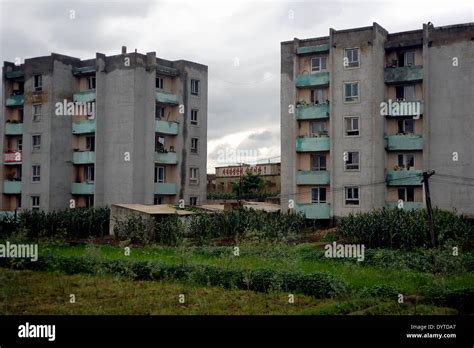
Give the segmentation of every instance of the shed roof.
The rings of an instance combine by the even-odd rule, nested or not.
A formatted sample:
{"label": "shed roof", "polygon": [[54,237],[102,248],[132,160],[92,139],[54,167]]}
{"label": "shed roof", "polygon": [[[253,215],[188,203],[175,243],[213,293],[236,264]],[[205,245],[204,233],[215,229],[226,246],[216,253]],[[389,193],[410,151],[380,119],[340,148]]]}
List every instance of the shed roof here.
{"label": "shed roof", "polygon": [[166,204],[156,205],[132,204],[113,204],[112,206],[133,210],[152,215],[172,215],[176,214],[182,216],[191,215],[195,213],[190,211],[180,209],[176,209],[174,206]]}

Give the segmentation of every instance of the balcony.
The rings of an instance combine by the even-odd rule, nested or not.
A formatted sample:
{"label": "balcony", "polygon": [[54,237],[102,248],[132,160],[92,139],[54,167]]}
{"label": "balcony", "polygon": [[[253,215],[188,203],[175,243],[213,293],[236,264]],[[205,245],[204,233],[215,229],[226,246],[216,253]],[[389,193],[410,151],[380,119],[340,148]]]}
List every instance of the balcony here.
{"label": "balcony", "polygon": [[420,65],[412,65],[414,66],[394,67],[384,68],[384,78],[386,84],[421,81],[423,78],[423,67]]}
{"label": "balcony", "polygon": [[5,75],[6,78],[9,79],[13,79],[17,78],[24,77],[24,71],[22,70],[15,70],[11,71],[7,71]]}
{"label": "balcony", "polygon": [[314,137],[296,138],[296,152],[312,152],[325,151],[329,151],[330,147],[329,141],[329,137],[321,136],[323,137]]}
{"label": "balcony", "polygon": [[422,172],[421,170],[400,170],[396,171],[388,171],[386,175],[386,181],[388,186],[421,186]]}
{"label": "balcony", "polygon": [[[419,210],[424,208],[423,202],[403,202],[403,208],[400,208],[406,211],[413,210]],[[398,202],[387,202],[385,206],[388,208],[398,208]]]}
{"label": "balcony", "polygon": [[175,183],[155,183],[154,192],[155,194],[166,195],[176,195],[177,193],[177,188]]}
{"label": "balcony", "polygon": [[327,203],[319,203],[311,204],[313,203],[310,203],[306,204],[297,204],[296,207],[296,211],[298,212],[302,212],[307,219],[329,219],[330,217],[330,205]]}
{"label": "balcony", "polygon": [[74,76],[80,76],[93,75],[96,73],[96,69],[95,66],[88,66],[84,67],[79,67],[73,68],[72,72]]}
{"label": "balcony", "polygon": [[309,87],[325,86],[329,85],[329,72],[319,72],[321,73],[306,74],[302,75],[298,75],[296,78],[296,87],[302,88]]}
{"label": "balcony", "polygon": [[4,164],[7,165],[17,165],[22,163],[22,152],[20,151],[10,151],[4,153]]}
{"label": "balcony", "polygon": [[6,123],[5,124],[5,135],[21,135],[23,132],[23,123],[14,123],[8,122]]}
{"label": "balcony", "polygon": [[330,181],[330,172],[328,171],[298,171],[296,174],[296,181],[297,185],[329,185]]}
{"label": "balcony", "polygon": [[297,106],[296,111],[296,119],[299,120],[307,120],[320,119],[324,119],[329,117],[329,104],[325,103],[325,104],[312,105],[308,106]]}
{"label": "balcony", "polygon": [[177,159],[177,155],[176,152],[155,152],[155,162],[159,164],[176,164],[178,163]]}
{"label": "balcony", "polygon": [[71,188],[71,193],[74,195],[89,195],[94,194],[94,190],[95,186],[94,183],[80,182],[82,183],[72,183]]}
{"label": "balcony", "polygon": [[18,94],[20,95],[11,95],[5,98],[5,106],[10,107],[22,106],[24,103],[24,95],[22,94]]}
{"label": "balcony", "polygon": [[398,101],[386,100],[385,103],[386,108],[381,107],[381,115],[384,116],[395,117],[418,116],[423,114],[423,101]]}
{"label": "balcony", "polygon": [[3,193],[6,194],[21,194],[22,182],[20,181],[4,181],[3,188]]}
{"label": "balcony", "polygon": [[409,150],[423,150],[423,140],[422,135],[417,135],[409,134],[411,135],[405,134],[407,135],[391,135],[385,137],[385,147],[388,151]]}
{"label": "balcony", "polygon": [[166,92],[159,90],[157,90],[156,93],[156,102],[163,104],[176,105],[178,105],[178,96],[172,93]]}
{"label": "balcony", "polygon": [[178,123],[176,122],[159,120],[155,120],[155,132],[163,134],[176,135],[178,134]]}
{"label": "balcony", "polygon": [[322,44],[320,45],[310,46],[302,47],[298,47],[297,50],[297,54],[299,55],[312,54],[329,52],[330,47],[329,44]]}
{"label": "balcony", "polygon": [[72,133],[75,134],[82,134],[95,133],[96,131],[96,120],[94,119],[92,120],[87,120],[83,121],[75,122],[72,123]]}
{"label": "balcony", "polygon": [[96,95],[95,90],[87,90],[85,91],[73,93],[73,101],[76,102],[87,103],[95,101],[96,97]]}
{"label": "balcony", "polygon": [[79,151],[73,153],[73,163],[76,164],[91,164],[95,163],[95,152],[91,151]]}

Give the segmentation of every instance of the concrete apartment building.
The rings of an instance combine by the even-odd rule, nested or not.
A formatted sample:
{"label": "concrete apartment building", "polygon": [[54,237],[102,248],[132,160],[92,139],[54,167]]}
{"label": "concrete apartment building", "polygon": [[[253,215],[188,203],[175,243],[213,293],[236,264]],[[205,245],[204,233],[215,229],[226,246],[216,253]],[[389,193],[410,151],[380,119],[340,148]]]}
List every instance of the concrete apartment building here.
{"label": "concrete apartment building", "polygon": [[120,55],[108,56],[98,53],[95,59],[83,60],[58,54],[28,59],[21,66],[4,61],[3,74],[3,100],[0,133],[2,141],[3,159],[0,169],[0,210],[9,211],[21,208],[28,209],[55,210],[75,206],[102,206],[116,203],[141,204],[178,203],[181,198],[188,204],[202,204],[206,199],[207,125],[207,66],[183,60],[173,61],[157,58],[155,52],[144,54],[127,52],[124,46]]}
{"label": "concrete apartment building", "polygon": [[372,26],[345,30],[330,29],[329,36],[302,40],[296,39],[281,43],[281,178],[282,182],[281,205],[283,211],[294,207],[312,219],[329,219],[347,215],[352,212],[362,212],[386,206],[407,209],[417,209],[425,206],[425,195],[421,176],[423,171],[433,170],[437,173],[430,178],[431,204],[447,210],[454,209],[474,218],[474,145],[471,139],[474,133],[474,23],[435,27],[430,23],[424,24],[422,29],[391,34],[375,22]]}

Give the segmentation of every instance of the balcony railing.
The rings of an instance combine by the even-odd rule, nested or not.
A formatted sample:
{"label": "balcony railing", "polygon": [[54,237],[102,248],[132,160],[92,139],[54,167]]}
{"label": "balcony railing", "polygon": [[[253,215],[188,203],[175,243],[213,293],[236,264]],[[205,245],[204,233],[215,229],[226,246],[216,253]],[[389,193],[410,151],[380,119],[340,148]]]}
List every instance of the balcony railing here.
{"label": "balcony railing", "polygon": [[23,132],[23,123],[12,123],[8,122],[6,123],[5,124],[5,135],[21,135]]}
{"label": "balcony railing", "polygon": [[296,211],[301,212],[302,212],[307,219],[329,219],[330,217],[330,205],[327,203],[309,203],[307,204],[297,204],[296,207]]}
{"label": "balcony railing", "polygon": [[13,79],[17,78],[24,77],[24,71],[22,70],[15,70],[11,71],[7,71],[5,75],[6,78],[9,79]]}
{"label": "balcony railing", "polygon": [[297,54],[300,55],[311,54],[320,53],[329,52],[330,47],[329,44],[323,44],[319,45],[309,46],[302,47],[298,47],[297,50]]}
{"label": "balcony railing", "polygon": [[321,119],[328,118],[329,116],[329,112],[330,108],[328,103],[323,103],[325,104],[310,105],[306,106],[300,105],[302,106],[297,106],[296,111],[296,119],[299,120],[304,120]]}
{"label": "balcony railing", "polygon": [[82,183],[72,183],[71,188],[71,193],[74,195],[87,195],[94,194],[95,187],[94,183],[80,182]]}
{"label": "balcony railing", "polygon": [[10,151],[4,153],[4,164],[8,165],[11,164],[21,164],[22,160],[22,152],[20,151]]}
{"label": "balcony railing", "polygon": [[177,193],[177,185],[174,183],[155,183],[154,192],[155,194],[166,195],[176,195]]}
{"label": "balcony railing", "polygon": [[178,123],[176,122],[160,120],[156,120],[155,123],[155,132],[162,133],[162,134],[177,135],[178,133]]}
{"label": "balcony railing", "polygon": [[87,90],[85,91],[73,93],[73,101],[76,102],[87,103],[95,101],[96,97],[96,93],[95,90]]}
{"label": "balcony railing", "polygon": [[[416,210],[423,209],[424,207],[423,202],[403,202],[403,206],[401,209],[408,211],[409,210]],[[387,208],[398,208],[398,202],[387,202],[386,205]]]}
{"label": "balcony railing", "polygon": [[174,94],[169,92],[165,92],[160,90],[157,90],[156,93],[156,102],[164,104],[177,105],[178,105],[178,99],[177,95]]}
{"label": "balcony railing", "polygon": [[22,182],[20,181],[4,181],[3,188],[3,193],[6,194],[21,194],[22,184]]}
{"label": "balcony railing", "polygon": [[95,152],[91,151],[77,151],[73,153],[73,163],[76,164],[91,164],[95,163]]}
{"label": "balcony railing", "polygon": [[422,178],[422,170],[399,170],[397,171],[388,171],[386,175],[386,181],[388,186],[419,186],[423,184],[421,182]]}
{"label": "balcony railing", "polygon": [[330,147],[329,137],[325,136],[320,137],[314,137],[296,138],[296,152],[312,152],[325,151],[329,151]]}
{"label": "balcony railing", "polygon": [[177,164],[177,156],[176,152],[155,152],[155,162],[159,164]]}
{"label": "balcony railing", "polygon": [[5,102],[5,106],[10,107],[22,106],[24,103],[24,95],[22,94],[18,94],[20,95],[13,95],[6,97]]}
{"label": "balcony railing", "polygon": [[320,73],[316,73],[299,75],[296,78],[296,87],[304,88],[307,87],[325,86],[329,85],[329,72],[318,72]]}
{"label": "balcony railing", "polygon": [[393,83],[410,82],[415,82],[423,80],[423,67],[420,65],[411,65],[413,66],[395,67],[389,67],[384,69],[384,75],[385,83],[389,84]]}
{"label": "balcony railing", "polygon": [[405,134],[407,135],[391,135],[385,137],[385,147],[388,151],[409,150],[423,150],[423,139],[422,135]]}
{"label": "balcony railing", "polygon": [[298,171],[296,174],[296,179],[297,185],[329,185],[330,181],[330,172],[328,171]]}
{"label": "balcony railing", "polygon": [[84,134],[95,133],[96,131],[96,121],[94,118],[93,120],[89,120],[74,122],[72,124],[72,133],[75,134]]}

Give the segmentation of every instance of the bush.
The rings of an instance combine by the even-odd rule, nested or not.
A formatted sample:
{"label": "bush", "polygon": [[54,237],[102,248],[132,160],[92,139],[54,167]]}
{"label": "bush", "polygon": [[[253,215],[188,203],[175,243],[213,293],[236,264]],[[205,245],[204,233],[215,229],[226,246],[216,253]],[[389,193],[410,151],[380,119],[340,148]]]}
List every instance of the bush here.
{"label": "bush", "polygon": [[[419,247],[430,247],[430,236],[429,227],[427,223],[427,214],[426,210],[417,210],[407,211],[400,209],[388,209],[384,208],[365,213],[356,213],[342,218],[340,226],[337,231],[338,237],[350,243],[359,243],[371,248],[384,248],[384,247],[405,249],[409,250]],[[474,239],[473,227],[465,220],[463,216],[459,216],[452,212],[448,212],[437,209],[433,210],[433,219],[438,241],[440,246],[450,245],[454,243],[459,247],[467,248],[473,244]]]}
{"label": "bush", "polygon": [[396,299],[398,295],[400,292],[396,289],[391,286],[385,285],[374,285],[376,286],[366,287],[360,292],[360,296],[363,298],[370,297],[374,297],[389,298]]}

